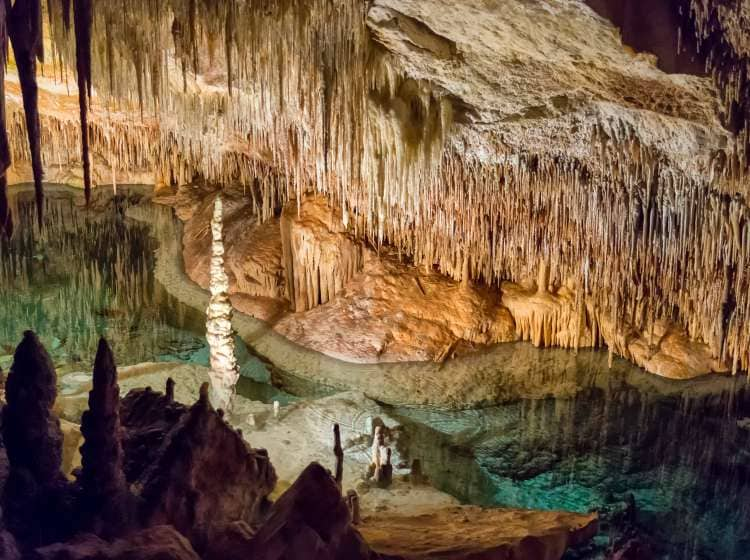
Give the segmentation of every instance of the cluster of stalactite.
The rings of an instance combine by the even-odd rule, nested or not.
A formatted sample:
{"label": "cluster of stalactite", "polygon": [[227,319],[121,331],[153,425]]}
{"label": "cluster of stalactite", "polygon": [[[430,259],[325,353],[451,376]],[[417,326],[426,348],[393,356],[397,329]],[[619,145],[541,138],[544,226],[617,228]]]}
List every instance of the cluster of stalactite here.
{"label": "cluster of stalactite", "polygon": [[[748,111],[746,38],[736,35],[745,18],[738,2],[685,2],[685,31],[696,34],[724,99],[728,127],[738,133],[738,144],[717,155],[701,176],[685,176],[673,170],[665,156],[640,144],[634,131],[593,129],[591,157],[585,162],[566,155],[506,153],[500,138],[492,157],[479,161],[463,151],[451,99],[425,82],[407,77],[393,58],[372,43],[366,27],[366,3],[355,0],[266,0],[260,3],[237,0],[131,0],[126,5],[101,0],[93,3],[90,73],[101,94],[114,109],[139,109],[144,119],[154,118],[156,140],[144,134],[142,142],[125,131],[124,158],[138,154],[170,182],[188,182],[199,176],[214,183],[242,182],[264,219],[273,216],[284,202],[316,189],[342,210],[342,221],[356,235],[378,245],[388,242],[418,262],[436,266],[455,279],[480,279],[488,283],[534,278],[541,261],[549,262],[552,286],[572,281],[582,310],[584,298],[601,313],[643,330],[659,319],[675,320],[738,369],[750,365],[748,253],[750,237],[745,176]],[[64,31],[64,0],[50,0],[51,32],[60,69],[76,66],[76,40]]]}
{"label": "cluster of stalactite", "polygon": [[746,173],[750,160],[750,70],[750,36],[747,31],[750,27],[750,10],[743,0],[720,1],[716,0],[681,0],[677,3],[684,22],[684,32],[693,34],[698,41],[698,49],[706,60],[706,69],[711,72],[722,96],[725,124],[737,134],[736,146],[726,154],[736,189],[747,195],[747,185]]}

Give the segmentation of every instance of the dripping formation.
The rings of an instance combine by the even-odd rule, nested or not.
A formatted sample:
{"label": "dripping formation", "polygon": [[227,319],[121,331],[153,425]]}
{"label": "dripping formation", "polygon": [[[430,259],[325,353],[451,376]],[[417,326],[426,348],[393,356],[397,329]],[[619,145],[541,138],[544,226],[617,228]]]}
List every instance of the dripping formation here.
{"label": "dripping formation", "polygon": [[[454,279],[500,286],[503,281],[530,282],[545,261],[553,291],[567,286],[574,294],[575,318],[565,317],[561,323],[579,322],[591,332],[602,332],[604,323],[621,325],[620,331],[651,332],[661,320],[676,323],[735,371],[750,366],[748,250],[750,235],[747,201],[747,37],[741,33],[747,16],[739,3],[678,1],[684,35],[694,34],[722,100],[724,121],[732,134],[727,148],[688,165],[672,161],[667,152],[641,138],[633,124],[615,119],[579,124],[590,150],[582,155],[524,145],[492,130],[482,135],[483,150],[472,149],[472,109],[426,75],[417,75],[388,49],[373,11],[355,0],[273,1],[262,4],[235,1],[169,0],[162,8],[147,0],[134,0],[124,10],[116,2],[73,2],[75,36],[70,35],[70,1],[49,2],[53,54],[61,80],[72,67],[78,74],[81,128],[75,132],[75,123],[43,117],[41,149],[32,125],[28,140],[47,162],[69,160],[76,144],[81,146],[86,189],[92,183],[88,152],[108,157],[116,168],[154,169],[157,182],[183,184],[197,181],[243,185],[262,221],[277,215],[285,204],[317,191],[341,211],[341,222],[351,235],[378,248],[387,244],[413,263],[435,268]],[[23,124],[15,113],[9,116],[13,159],[22,159]],[[446,42],[424,44],[448,60],[460,60],[460,49]],[[539,327],[519,327],[523,335],[545,346],[555,337],[539,336]],[[314,259],[304,266],[313,273],[296,281],[299,286],[313,282],[320,269]],[[318,286],[299,310],[326,302]],[[426,32],[396,17],[418,44]],[[130,125],[116,115],[137,111],[142,122]],[[336,294],[336,284],[324,277],[327,293]],[[576,347],[582,344],[577,334],[562,345]],[[93,104],[96,115],[88,121],[86,104]],[[91,99],[92,78],[98,95]]]}

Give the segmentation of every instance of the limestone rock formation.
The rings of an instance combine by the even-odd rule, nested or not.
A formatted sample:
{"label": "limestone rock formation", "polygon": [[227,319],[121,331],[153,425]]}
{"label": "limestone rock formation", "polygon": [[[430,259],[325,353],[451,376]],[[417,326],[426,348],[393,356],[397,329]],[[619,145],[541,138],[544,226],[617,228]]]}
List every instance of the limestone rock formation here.
{"label": "limestone rock formation", "polygon": [[221,195],[214,199],[214,210],[211,222],[212,239],[209,288],[211,295],[206,313],[206,338],[208,342],[210,355],[210,396],[212,404],[217,408],[229,412],[239,374],[235,355],[234,336],[232,325],[232,306],[229,300],[229,282],[224,267],[223,220],[223,208]]}
{"label": "limestone rock formation", "polygon": [[81,448],[81,466],[77,481],[80,489],[77,504],[85,518],[82,525],[95,534],[106,537],[124,534],[133,522],[134,504],[128,489],[123,469],[123,454],[121,439],[119,388],[117,384],[117,372],[112,353],[106,341],[102,338],[99,343],[93,371],[93,387],[89,395],[89,409],[82,415],[81,430],[84,442]]}
{"label": "limestone rock formation", "polygon": [[131,391],[121,402],[120,415],[123,433],[122,445],[124,450],[123,470],[128,482],[132,483],[140,479],[144,472],[157,461],[161,448],[169,433],[187,411],[188,407],[170,400],[162,393],[147,388]]}
{"label": "limestone rock formation", "polygon": [[55,544],[36,549],[29,557],[34,560],[129,560],[133,559],[144,560],[201,560],[192,548],[188,540],[172,527],[168,526],[155,526],[134,533],[126,537],[110,542],[105,541],[91,534],[83,534],[66,543]]}
{"label": "limestone rock formation", "polygon": [[52,411],[57,392],[55,371],[49,356],[33,332],[27,331],[17,349],[6,385],[6,404],[3,410],[2,436],[9,463],[9,472],[2,498],[3,515],[6,526],[24,544],[55,542],[68,534],[70,520],[67,510],[70,498],[67,482],[61,470],[63,437],[59,421]]}
{"label": "limestone rock formation", "polygon": [[287,206],[281,216],[281,235],[285,274],[287,285],[286,294],[296,312],[304,311],[326,303],[343,290],[344,285],[363,267],[363,251],[362,246],[346,234],[346,226],[342,224],[342,218],[327,205],[325,199],[318,197],[306,199],[300,204]]}
{"label": "limestone rock formation", "polygon": [[585,516],[555,512],[530,512],[503,510],[485,510],[475,507],[452,507],[409,516],[391,512],[386,515],[369,516],[364,518],[360,530],[375,551],[398,556],[408,560],[425,560],[429,558],[447,558],[459,560],[479,558],[496,558],[520,560],[560,559],[568,547],[587,540],[597,532],[596,516]]}
{"label": "limestone rock formation", "polygon": [[171,524],[201,550],[205,546],[215,529],[236,521],[257,522],[267,505],[267,498],[276,484],[276,474],[265,451],[251,449],[211,406],[208,400],[208,388],[204,384],[201,397],[180,419],[164,441],[158,458],[143,474],[140,481],[141,512],[142,522],[147,525]]}
{"label": "limestone rock formation", "polygon": [[369,549],[359,534],[350,524],[349,512],[339,488],[330,473],[317,463],[312,463],[295,482],[273,505],[266,520],[246,547],[237,551],[237,555],[228,559],[251,558],[261,560],[269,560],[277,558],[308,558],[312,560],[375,560],[380,557]]}

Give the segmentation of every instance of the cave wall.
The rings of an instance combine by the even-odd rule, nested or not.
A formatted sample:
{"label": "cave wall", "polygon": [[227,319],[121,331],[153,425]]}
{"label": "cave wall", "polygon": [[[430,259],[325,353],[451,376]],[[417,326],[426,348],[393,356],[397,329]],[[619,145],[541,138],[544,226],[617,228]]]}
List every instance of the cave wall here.
{"label": "cave wall", "polygon": [[[623,23],[623,33],[584,2],[497,2],[430,0],[334,0],[246,2],[169,0],[161,10],[146,0],[135,0],[124,10],[104,1],[94,5],[92,64],[96,92],[90,125],[92,151],[116,169],[153,169],[156,182],[180,184],[196,180],[243,185],[262,221],[275,217],[286,202],[311,192],[324,195],[340,215],[343,229],[377,247],[388,245],[415,263],[428,265],[457,280],[470,279],[490,285],[533,282],[545,266],[552,289],[570,288],[574,307],[600,333],[612,322],[618,332],[647,333],[666,321],[709,348],[711,356],[742,370],[750,365],[750,300],[746,98],[748,9],[745,2],[675,2],[668,5],[677,33],[692,37],[679,46],[698,49],[709,65],[705,76],[665,73],[654,56],[628,46],[629,27]],[[42,100],[44,162],[75,161],[80,139],[73,109],[47,110]],[[65,33],[58,1],[50,3],[53,70],[61,76],[76,64],[73,37]],[[12,132],[15,160],[24,158],[21,129]],[[53,101],[61,88],[51,84]]]}

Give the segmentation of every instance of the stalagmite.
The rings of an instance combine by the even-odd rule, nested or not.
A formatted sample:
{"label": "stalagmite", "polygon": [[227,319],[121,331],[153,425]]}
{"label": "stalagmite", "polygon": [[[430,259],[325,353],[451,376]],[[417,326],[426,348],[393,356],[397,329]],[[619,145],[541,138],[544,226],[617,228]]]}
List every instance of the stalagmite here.
{"label": "stalagmite", "polygon": [[350,514],[351,522],[354,525],[359,525],[361,521],[359,499],[357,492],[352,489],[347,492],[346,499],[347,506],[349,510]]}
{"label": "stalagmite", "polygon": [[340,426],[336,423],[334,426],[334,449],[333,449],[336,460],[335,467],[335,479],[337,484],[341,489],[343,478],[343,450],[341,444]]}
{"label": "stalagmite", "polygon": [[232,306],[229,300],[229,292],[228,280],[224,267],[224,249],[222,228],[223,211],[221,194],[216,196],[213,217],[211,222],[212,242],[212,250],[209,288],[211,295],[207,311],[206,332],[210,353],[210,371],[211,403],[215,408],[229,411],[237,382],[239,378],[239,371],[235,357],[234,334],[232,327]]}
{"label": "stalagmite", "polygon": [[82,414],[81,433],[85,441],[81,448],[81,468],[77,481],[80,488],[79,501],[86,516],[84,529],[108,538],[119,535],[126,531],[130,522],[128,508],[130,497],[123,470],[123,452],[120,439],[121,429],[119,415],[120,402],[116,368],[113,355],[106,341],[102,338],[99,343],[93,370],[93,387],[89,394],[89,409]]}
{"label": "stalagmite", "polygon": [[13,363],[5,385],[6,405],[3,410],[2,436],[10,468],[2,499],[2,508],[5,522],[19,540],[29,544],[51,542],[62,535],[49,532],[49,527],[66,526],[54,517],[61,514],[60,503],[65,500],[66,488],[65,477],[61,471],[63,438],[60,423],[52,410],[57,395],[56,374],[51,359],[35,334],[28,330],[16,350]]}

